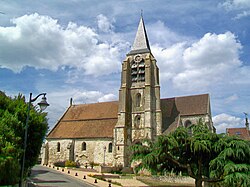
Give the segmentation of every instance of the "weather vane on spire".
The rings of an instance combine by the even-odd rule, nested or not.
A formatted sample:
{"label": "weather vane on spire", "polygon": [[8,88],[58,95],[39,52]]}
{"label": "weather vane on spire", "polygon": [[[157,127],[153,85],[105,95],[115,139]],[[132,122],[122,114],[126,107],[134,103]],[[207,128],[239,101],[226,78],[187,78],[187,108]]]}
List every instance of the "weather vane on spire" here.
{"label": "weather vane on spire", "polygon": [[143,17],[143,9],[141,9],[141,17]]}

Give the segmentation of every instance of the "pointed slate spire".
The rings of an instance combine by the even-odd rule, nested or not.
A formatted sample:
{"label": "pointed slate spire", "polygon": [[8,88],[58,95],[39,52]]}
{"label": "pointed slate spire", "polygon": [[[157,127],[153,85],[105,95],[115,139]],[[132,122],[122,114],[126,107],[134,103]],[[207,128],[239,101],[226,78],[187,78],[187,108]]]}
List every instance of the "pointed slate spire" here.
{"label": "pointed slate spire", "polygon": [[137,33],[135,38],[134,43],[129,54],[133,54],[142,53],[150,52],[150,47],[146,31],[143,18],[141,14],[141,17],[138,28]]}

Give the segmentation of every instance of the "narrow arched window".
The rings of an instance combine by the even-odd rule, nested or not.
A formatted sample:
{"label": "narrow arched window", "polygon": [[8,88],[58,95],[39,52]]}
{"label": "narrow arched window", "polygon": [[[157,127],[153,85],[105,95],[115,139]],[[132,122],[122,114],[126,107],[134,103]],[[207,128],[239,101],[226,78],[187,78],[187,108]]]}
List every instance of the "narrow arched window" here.
{"label": "narrow arched window", "polygon": [[142,94],[138,93],[136,95],[136,107],[140,107],[141,105],[141,95]]}
{"label": "narrow arched window", "polygon": [[140,117],[141,116],[137,115],[134,120],[134,126],[135,128],[139,128],[140,126]]}
{"label": "narrow arched window", "polygon": [[109,143],[108,150],[109,153],[113,152],[112,151],[112,143]]}
{"label": "narrow arched window", "polygon": [[83,142],[82,145],[82,151],[85,151],[86,149],[86,142]]}
{"label": "narrow arched window", "polygon": [[60,142],[58,142],[57,145],[57,152],[60,152]]}
{"label": "narrow arched window", "polygon": [[186,120],[184,124],[184,125],[186,128],[192,125],[192,122],[190,120]]}

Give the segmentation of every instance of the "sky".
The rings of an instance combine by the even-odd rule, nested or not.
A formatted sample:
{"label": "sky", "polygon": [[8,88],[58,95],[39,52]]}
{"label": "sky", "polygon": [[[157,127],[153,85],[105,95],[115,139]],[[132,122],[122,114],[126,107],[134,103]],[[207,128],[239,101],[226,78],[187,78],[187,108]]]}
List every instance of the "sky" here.
{"label": "sky", "polygon": [[101,102],[118,100],[118,92],[120,85],[121,64],[130,50],[134,40],[141,14],[142,12],[152,52],[156,59],[160,72],[161,98],[165,98],[208,93],[210,97],[213,121],[218,133],[226,133],[226,128],[235,127],[244,127],[244,116],[243,112],[250,113],[250,0],[138,0],[73,0],[69,1],[63,0],[58,1],[52,0],[35,1],[31,0],[0,0],[0,90],[13,97],[21,93],[28,98],[30,92],[35,96],[46,91],[47,100],[50,105],[47,109],[50,129],[54,126],[69,106],[71,97],[74,104]]}

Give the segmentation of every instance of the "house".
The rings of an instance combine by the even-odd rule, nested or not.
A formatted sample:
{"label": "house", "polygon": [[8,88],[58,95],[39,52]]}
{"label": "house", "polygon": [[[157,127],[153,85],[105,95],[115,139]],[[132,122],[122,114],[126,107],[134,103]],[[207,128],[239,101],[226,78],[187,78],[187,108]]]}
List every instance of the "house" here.
{"label": "house", "polygon": [[236,136],[240,138],[240,139],[249,140],[250,140],[249,122],[248,121],[247,115],[245,112],[246,117],[245,120],[246,118],[245,126],[247,127],[239,128],[227,128],[226,130],[226,134],[229,136]]}

